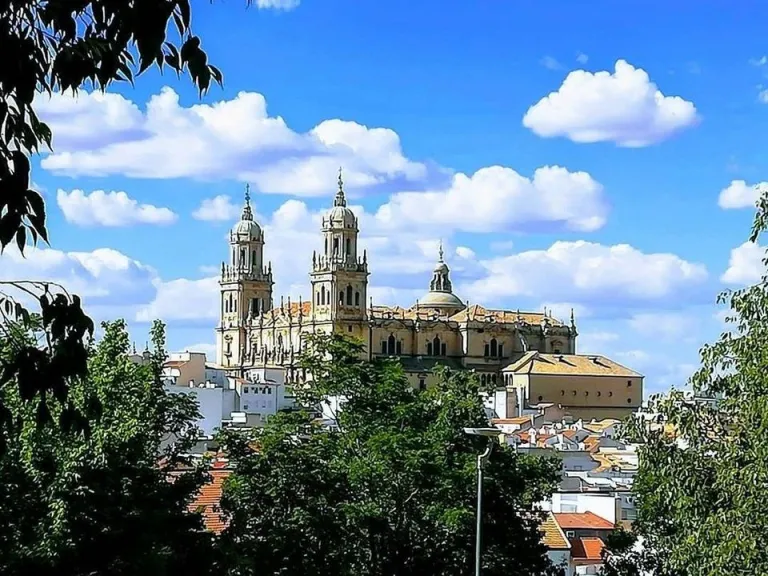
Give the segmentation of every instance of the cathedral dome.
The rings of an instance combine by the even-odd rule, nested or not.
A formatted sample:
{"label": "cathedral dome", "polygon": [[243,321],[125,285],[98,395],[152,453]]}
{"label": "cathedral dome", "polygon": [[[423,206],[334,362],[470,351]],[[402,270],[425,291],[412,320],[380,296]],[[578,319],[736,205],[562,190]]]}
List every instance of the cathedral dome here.
{"label": "cathedral dome", "polygon": [[419,306],[444,309],[464,309],[465,305],[461,300],[461,299],[451,292],[443,292],[429,291],[419,302]]}
{"label": "cathedral dome", "polygon": [[231,233],[235,240],[246,241],[250,241],[259,240],[262,235],[261,227],[254,221],[253,214],[250,204],[249,186],[246,185],[245,204],[242,212],[240,221],[233,226]]}
{"label": "cathedral dome", "polygon": [[334,206],[329,212],[327,217],[330,228],[356,228],[357,224],[357,219],[353,211],[347,207],[345,195],[343,188],[342,174],[340,168],[338,182],[338,189],[334,201]]}

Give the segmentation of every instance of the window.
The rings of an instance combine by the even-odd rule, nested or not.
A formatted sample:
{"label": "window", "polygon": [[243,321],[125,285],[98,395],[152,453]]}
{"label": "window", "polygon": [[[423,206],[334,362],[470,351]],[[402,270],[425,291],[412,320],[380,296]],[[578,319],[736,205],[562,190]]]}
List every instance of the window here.
{"label": "window", "polygon": [[352,325],[348,325],[348,332],[352,332]]}
{"label": "window", "polygon": [[360,304],[360,293],[356,291],[355,294],[355,306],[359,306]]}
{"label": "window", "polygon": [[325,240],[324,245],[325,243],[325,253],[327,256],[328,252],[328,239],[326,236]]}
{"label": "window", "polygon": [[576,390],[573,390],[572,393],[573,396],[576,396],[577,392]]}
{"label": "window", "polygon": [[425,380],[424,378],[420,378],[419,381],[419,388],[420,390],[424,390],[426,389],[426,385]]}
{"label": "window", "polygon": [[587,396],[589,396],[589,391],[585,391],[584,395]]}
{"label": "window", "polygon": [[347,296],[347,305],[351,306],[353,302],[353,290],[350,284],[349,286],[348,284],[346,292]]}
{"label": "window", "polygon": [[608,394],[609,397],[612,397],[613,393],[612,391],[609,391]]}
{"label": "window", "polygon": [[563,390],[561,390],[561,396],[564,396],[565,395],[565,391]]}
{"label": "window", "polygon": [[637,511],[634,509],[621,509],[621,520],[628,521],[633,521],[637,519]]}
{"label": "window", "polygon": [[397,355],[401,355],[402,353],[402,341],[397,341],[396,344],[396,353]]}
{"label": "window", "polygon": [[254,269],[257,265],[257,254],[254,250],[252,253],[252,267],[254,267]]}
{"label": "window", "polygon": [[632,382],[633,381],[629,380],[627,382],[627,387],[631,387],[632,386]]}
{"label": "window", "polygon": [[244,410],[247,411],[249,410],[249,405],[247,404],[246,403],[243,407]]}
{"label": "window", "polygon": [[490,348],[489,344],[486,343],[484,347],[484,355],[485,357],[489,357],[490,355]]}
{"label": "window", "polygon": [[498,343],[497,341],[494,337],[490,342],[490,356],[492,357],[496,357],[498,353]]}
{"label": "window", "polygon": [[498,356],[499,358],[503,357],[503,344],[499,344],[498,347]]}
{"label": "window", "polygon": [[540,402],[543,401],[543,396],[539,395],[538,397],[538,401]]}
{"label": "window", "polygon": [[246,251],[243,247],[240,252],[240,265],[243,266],[247,265]]}
{"label": "window", "polygon": [[632,403],[632,399],[631,398],[627,398],[627,403],[630,404]]}
{"label": "window", "polygon": [[442,356],[446,356],[447,354],[447,350],[446,346],[448,346],[444,343],[442,343],[441,346],[441,354]]}
{"label": "window", "polygon": [[387,354],[387,341],[382,340],[381,343],[381,353],[383,354]]}
{"label": "window", "polygon": [[574,538],[575,536],[575,531],[567,531],[566,534],[567,537],[570,538]]}
{"label": "window", "polygon": [[321,304],[326,304],[326,294],[325,287],[323,286],[321,286]]}
{"label": "window", "polygon": [[347,238],[346,241],[346,255],[349,256],[351,255],[351,239]]}
{"label": "window", "polygon": [[247,387],[243,387],[243,393],[246,394],[249,392],[249,388],[246,386]]}
{"label": "window", "polygon": [[252,301],[251,308],[254,315],[258,315],[261,312],[260,307],[260,299],[256,298],[253,298]]}
{"label": "window", "polygon": [[318,291],[316,295],[316,301],[317,305],[320,305],[320,292]]}
{"label": "window", "polygon": [[339,294],[339,305],[344,305],[344,291],[342,290]]}
{"label": "window", "polygon": [[439,354],[440,356],[441,348],[441,342],[439,336],[435,336],[435,337],[432,344],[433,346],[434,355],[438,356]]}
{"label": "window", "polygon": [[498,375],[494,374],[491,376],[491,380],[492,384],[496,384],[497,380],[497,376]]}
{"label": "window", "polygon": [[560,354],[561,352],[562,351],[558,348],[556,348],[553,350],[554,354]]}
{"label": "window", "polygon": [[486,374],[482,374],[481,377],[481,384],[484,385],[486,384]]}
{"label": "window", "polygon": [[427,355],[430,356],[432,355],[432,344],[431,342],[427,342],[426,347],[427,351]]}
{"label": "window", "polygon": [[338,238],[334,238],[333,241],[333,251],[334,255],[339,253],[339,240]]}
{"label": "window", "polygon": [[387,340],[387,352],[390,356],[395,354],[395,348],[396,344],[395,342],[395,338],[393,334],[390,334],[390,335]]}

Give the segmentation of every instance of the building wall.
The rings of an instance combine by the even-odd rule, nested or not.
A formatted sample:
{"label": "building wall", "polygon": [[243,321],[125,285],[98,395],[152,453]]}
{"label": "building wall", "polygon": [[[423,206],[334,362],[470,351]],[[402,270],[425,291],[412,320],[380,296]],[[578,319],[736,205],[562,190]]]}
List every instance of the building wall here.
{"label": "building wall", "polygon": [[198,426],[206,436],[214,435],[216,429],[220,427],[222,420],[227,418],[235,409],[235,396],[234,391],[221,388],[206,388],[172,385],[166,385],[166,390],[171,393],[191,395],[197,400],[201,417],[197,422]]}
{"label": "building wall", "polygon": [[612,494],[568,493],[562,493],[556,492],[552,494],[550,501],[542,503],[542,508],[557,513],[570,513],[574,512],[579,513],[591,512],[612,523],[616,523],[617,519],[616,514],[616,497]]}
{"label": "building wall", "polygon": [[548,550],[547,555],[554,566],[561,566],[564,570],[564,576],[572,576],[572,573],[570,565],[570,551],[566,550]]}
{"label": "building wall", "polygon": [[601,411],[599,416],[589,410],[577,410],[581,409],[604,408],[615,409],[617,413],[625,414],[634,411],[642,405],[643,377],[562,375],[524,374],[515,374],[512,379],[513,386],[527,388],[529,403],[534,404],[542,402],[560,404],[567,408],[576,418],[607,418],[612,417],[608,411]]}

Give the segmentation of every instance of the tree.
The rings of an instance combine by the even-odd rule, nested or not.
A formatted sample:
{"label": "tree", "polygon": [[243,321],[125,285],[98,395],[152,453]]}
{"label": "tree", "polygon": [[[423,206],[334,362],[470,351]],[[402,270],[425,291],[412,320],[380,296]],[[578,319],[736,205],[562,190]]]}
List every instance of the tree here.
{"label": "tree", "polygon": [[[228,432],[221,438],[235,470],[225,483],[222,508],[230,523],[221,538],[231,574],[322,575],[465,575],[473,572],[475,532],[476,457],[485,447],[485,439],[465,436],[463,427],[488,426],[475,376],[463,371],[440,370],[437,386],[425,391],[413,390],[398,362],[360,360],[361,345],[337,336],[312,336],[301,362],[311,376],[312,385],[295,390],[300,406],[312,407],[330,395],[346,399],[337,417],[338,431],[321,428],[310,410],[278,414],[264,429],[250,435]],[[539,529],[540,516],[531,506],[549,497],[558,477],[558,466],[554,461],[516,454],[508,446],[497,446],[491,456],[484,486],[484,575],[543,574],[554,570],[546,556]]]}
{"label": "tree", "polygon": [[[652,574],[691,576],[730,574],[768,574],[768,518],[763,509],[768,482],[768,278],[765,274],[756,285],[722,294],[718,301],[730,305],[729,328],[714,344],[704,346],[701,352],[701,366],[691,379],[694,396],[717,399],[707,402],[693,400],[676,391],[651,399],[650,410],[659,414],[659,422],[666,423],[667,429],[637,421],[627,428],[627,437],[641,443],[639,468],[634,487],[638,511],[634,532],[642,546],[642,551],[631,551],[631,542],[625,540],[622,546],[608,551],[608,574],[634,574],[637,565]],[[768,196],[759,201],[750,241],[757,242],[768,224]]]}
{"label": "tree", "polygon": [[[12,413],[11,424],[1,431],[7,447],[0,460],[0,573],[11,576],[33,574],[62,576],[207,574],[213,557],[211,536],[204,532],[200,516],[186,510],[205,478],[204,470],[182,457],[195,433],[196,404],[187,396],[166,393],[160,381],[160,367],[164,357],[164,331],[158,323],[152,329],[154,351],[149,363],[141,366],[128,359],[129,342],[123,321],[105,324],[102,341],[88,350],[88,378],[73,381],[68,394],[76,408],[84,410],[96,400],[102,409],[91,425],[91,434],[68,433],[58,427],[37,427],[35,414],[41,401],[22,401],[15,387],[5,387],[2,400]],[[0,339],[0,355],[7,356],[19,338],[34,339],[35,334],[17,326],[16,340]],[[49,409],[55,414],[63,408],[55,405]],[[39,325],[41,320],[33,316],[30,321]]]}
{"label": "tree", "polygon": [[[187,72],[202,95],[213,82],[222,83],[222,73],[209,63],[199,38],[191,32],[191,0],[0,0],[0,176],[0,253],[14,241],[23,255],[27,242],[48,241],[45,206],[42,196],[32,188],[30,156],[52,145],[52,132],[35,113],[35,96],[55,91],[76,91],[83,87],[104,90],[114,82],[129,82],[152,66],[167,67],[179,74]],[[41,398],[40,424],[49,422],[47,407],[50,399],[65,404],[68,380],[85,377],[87,368],[85,348],[93,332],[93,324],[84,313],[79,298],[70,295],[61,287],[42,282],[17,281],[0,283],[0,329],[10,322],[27,322],[29,303],[38,303],[46,336],[46,343],[24,342],[0,366],[0,389],[14,380],[23,399]],[[92,414],[77,414],[71,405],[62,413],[75,430],[85,429]],[[0,404],[0,425],[7,424],[8,414]],[[8,339],[12,334],[6,329],[3,336]]]}

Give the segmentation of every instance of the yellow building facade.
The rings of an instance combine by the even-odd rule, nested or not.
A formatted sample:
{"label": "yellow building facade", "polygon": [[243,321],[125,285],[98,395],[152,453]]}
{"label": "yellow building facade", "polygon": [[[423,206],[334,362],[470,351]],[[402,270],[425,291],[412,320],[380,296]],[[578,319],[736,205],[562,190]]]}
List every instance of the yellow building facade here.
{"label": "yellow building facade", "polygon": [[[359,230],[357,217],[347,204],[340,174],[334,204],[322,221],[322,245],[314,252],[309,267],[310,300],[292,301],[281,297],[278,305],[273,298],[272,264],[264,262],[263,251],[265,240],[263,230],[254,220],[247,189],[242,216],[229,235],[229,263],[222,263],[220,283],[221,315],[217,333],[217,364],[242,374],[257,368],[282,368],[287,383],[304,380],[298,362],[304,334],[337,332],[355,337],[365,344],[367,358],[398,357],[414,387],[429,386],[436,365],[474,370],[481,382],[507,390],[515,397],[511,403],[518,409],[550,401],[565,406],[617,408],[623,414],[639,407],[642,396],[642,375],[631,396],[632,401],[617,407],[618,389],[620,381],[595,380],[590,373],[579,374],[580,369],[592,367],[576,354],[577,329],[572,315],[567,324],[546,313],[493,309],[462,301],[454,292],[441,246],[429,285],[423,297],[408,308],[375,304],[368,296],[369,263],[366,254],[358,249]],[[559,380],[547,381],[545,376],[525,374],[521,362],[535,354],[569,358],[576,367],[566,378],[575,377],[566,394]],[[578,402],[572,396],[572,389],[576,389]]]}

